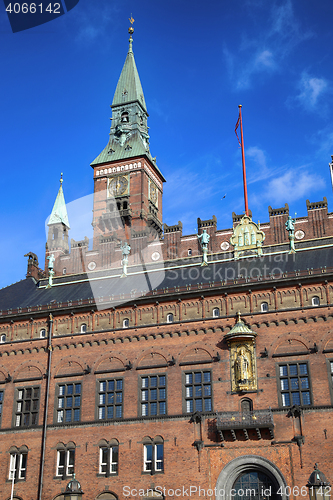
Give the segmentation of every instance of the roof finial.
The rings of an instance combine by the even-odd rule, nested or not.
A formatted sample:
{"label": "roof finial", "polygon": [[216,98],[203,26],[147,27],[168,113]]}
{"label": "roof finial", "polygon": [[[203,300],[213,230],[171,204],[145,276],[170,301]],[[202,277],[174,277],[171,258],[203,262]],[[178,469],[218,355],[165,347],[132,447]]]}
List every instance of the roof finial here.
{"label": "roof finial", "polygon": [[63,173],[61,172],[60,184],[62,185],[63,181]]}
{"label": "roof finial", "polygon": [[129,46],[129,51],[132,52],[132,44],[133,40],[132,35],[134,33],[133,22],[134,24],[134,19],[131,13],[131,18],[130,16],[129,20],[131,24],[130,28],[128,29],[129,35],[130,33]]}
{"label": "roof finial", "polygon": [[242,322],[241,317],[241,313],[239,310],[237,313],[238,318],[237,323]]}

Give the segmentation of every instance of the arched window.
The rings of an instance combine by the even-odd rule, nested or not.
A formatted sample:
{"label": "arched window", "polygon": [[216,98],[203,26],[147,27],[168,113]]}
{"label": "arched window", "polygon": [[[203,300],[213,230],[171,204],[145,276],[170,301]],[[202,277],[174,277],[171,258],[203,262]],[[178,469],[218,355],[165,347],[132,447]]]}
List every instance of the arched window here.
{"label": "arched window", "polygon": [[216,318],[220,316],[220,312],[219,308],[214,308],[213,311],[213,317]]}
{"label": "arched window", "polygon": [[251,399],[247,398],[245,398],[241,400],[241,412],[243,413],[247,413],[251,412],[253,408],[253,404]]}
{"label": "arched window", "polygon": [[313,298],[312,296],[312,306],[319,306],[320,304],[320,300],[318,296],[314,296]]}
{"label": "arched window", "polygon": [[167,323],[173,323],[174,319],[174,317],[172,313],[168,313],[170,314],[167,314]]}
{"label": "arched window", "polygon": [[109,442],[103,439],[99,443],[99,474],[105,475],[105,477],[112,475],[117,475],[118,471],[118,462],[119,446],[119,442],[115,439],[113,439]]}
{"label": "arched window", "polygon": [[10,455],[9,480],[12,480],[15,476],[15,479],[19,479],[23,480],[26,478],[27,456],[28,452],[28,448],[24,445],[18,449],[16,446],[12,446],[9,451]]}
{"label": "arched window", "polygon": [[87,326],[84,322],[82,325],[81,323],[80,332],[82,333],[86,333],[87,329]]}
{"label": "arched window", "polygon": [[129,319],[127,318],[126,317],[123,321],[123,328],[129,328]]}
{"label": "arched window", "polygon": [[261,312],[267,312],[268,310],[268,303],[266,302],[262,302],[261,305]]}
{"label": "arched window", "polygon": [[0,343],[5,343],[6,341],[6,334],[1,334],[0,339]]}
{"label": "arched window", "polygon": [[157,436],[153,439],[147,436],[143,439],[144,447],[143,451],[144,453],[144,464],[143,471],[148,472],[152,474],[158,472],[163,472],[164,466],[164,442],[162,436]]}
{"label": "arched window", "polygon": [[192,254],[192,249],[188,249],[188,256],[191,256]]}
{"label": "arched window", "polygon": [[[263,472],[259,471],[249,471],[240,475],[237,479],[233,486],[236,493],[234,497],[237,500],[266,500],[267,496],[264,492],[267,491],[271,492],[269,498],[272,500],[276,498],[276,491],[275,486],[271,478]],[[254,490],[255,492],[255,496],[251,496]]]}
{"label": "arched window", "polygon": [[66,275],[66,271],[67,272],[65,267],[64,269],[63,267],[63,275]]}
{"label": "arched window", "polygon": [[123,112],[121,116],[121,121],[122,123],[126,123],[129,122],[129,116],[128,112]]}
{"label": "arched window", "polygon": [[56,476],[65,478],[72,476],[74,472],[75,460],[75,444],[72,442],[70,442],[66,445],[60,442],[57,446],[57,459],[56,472]]}
{"label": "arched window", "polygon": [[40,338],[46,338],[46,329],[44,328],[43,327],[40,331]]}

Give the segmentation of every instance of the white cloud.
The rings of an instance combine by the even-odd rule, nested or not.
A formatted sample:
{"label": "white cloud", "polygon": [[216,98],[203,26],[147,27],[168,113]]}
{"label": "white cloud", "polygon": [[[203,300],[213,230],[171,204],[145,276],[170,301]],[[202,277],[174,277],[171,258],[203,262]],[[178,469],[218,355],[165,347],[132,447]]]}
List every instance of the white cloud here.
{"label": "white cloud", "polygon": [[265,194],[265,198],[273,204],[289,203],[308,196],[313,192],[325,187],[325,182],[319,175],[310,173],[307,171],[302,171],[298,170],[290,170],[279,177],[276,177],[269,182]]}
{"label": "white cloud", "polygon": [[329,90],[329,86],[327,80],[323,78],[318,78],[311,76],[304,72],[299,83],[299,87],[300,91],[296,98],[302,106],[309,110],[314,110],[317,106],[318,102],[323,95]]}
{"label": "white cloud", "polygon": [[[291,52],[294,47],[312,36],[310,32],[302,29],[294,14],[291,0],[287,0],[281,5],[273,4],[266,16],[270,19],[265,28],[261,29],[256,38],[247,38],[245,33],[237,52],[231,53],[226,46],[224,49],[224,55],[229,72],[231,80],[235,82],[235,68],[238,68],[235,90],[242,89],[251,87],[255,76],[271,74],[279,70],[283,59]],[[257,8],[266,8],[269,4],[265,3],[263,4],[258,4]],[[251,7],[252,15],[256,5]],[[243,68],[242,69],[239,75],[239,68]],[[263,17],[266,14],[260,13]]]}

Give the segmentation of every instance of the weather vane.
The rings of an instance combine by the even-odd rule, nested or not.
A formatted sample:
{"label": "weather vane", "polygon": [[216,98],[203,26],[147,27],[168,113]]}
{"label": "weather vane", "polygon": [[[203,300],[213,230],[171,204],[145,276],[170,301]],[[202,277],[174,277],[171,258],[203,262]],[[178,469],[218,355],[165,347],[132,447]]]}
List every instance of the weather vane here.
{"label": "weather vane", "polygon": [[128,30],[129,34],[132,35],[134,31],[133,25],[134,21],[134,18],[132,17],[132,13],[131,16],[129,19],[129,20],[131,24],[130,28]]}
{"label": "weather vane", "polygon": [[131,22],[132,26],[135,20],[133,18],[131,13],[131,17],[129,18],[130,24]]}

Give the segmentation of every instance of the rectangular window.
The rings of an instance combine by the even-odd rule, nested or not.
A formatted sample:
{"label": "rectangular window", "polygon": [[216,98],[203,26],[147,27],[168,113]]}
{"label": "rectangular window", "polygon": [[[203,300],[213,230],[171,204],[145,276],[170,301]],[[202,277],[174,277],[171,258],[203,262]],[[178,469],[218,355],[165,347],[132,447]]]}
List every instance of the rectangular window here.
{"label": "rectangular window", "polygon": [[81,414],[81,393],[82,387],[81,383],[71,383],[67,384],[59,384],[57,387],[57,423],[64,423],[79,422]]}
{"label": "rectangular window", "polygon": [[150,376],[145,376],[141,377],[140,388],[140,394],[141,416],[150,416],[165,415],[167,411],[166,404],[166,375],[152,375]]}
{"label": "rectangular window", "polygon": [[279,391],[280,393],[282,406],[287,407],[295,405],[304,406],[311,405],[311,396],[309,376],[307,363],[291,363],[287,364],[279,365]]}
{"label": "rectangular window", "polygon": [[186,413],[212,411],[212,396],[211,375],[211,371],[194,371],[185,373],[185,403]]}
{"label": "rectangular window", "polygon": [[16,396],[16,402],[15,421],[14,423],[15,427],[26,427],[31,426],[38,425],[39,400],[40,396],[40,387],[24,387],[26,388],[17,389]]}
{"label": "rectangular window", "polygon": [[99,473],[107,476],[110,475],[116,475],[118,472],[118,446],[111,446],[107,447],[100,447],[100,462]]}
{"label": "rectangular window", "polygon": [[10,462],[9,479],[12,480],[15,476],[15,479],[25,479],[26,477],[27,454],[28,453],[16,453],[10,455]]}
{"label": "rectangular window", "polygon": [[63,477],[72,476],[74,472],[75,458],[75,449],[70,449],[68,450],[58,450],[57,453],[57,474],[55,475]]}
{"label": "rectangular window", "polygon": [[164,448],[164,444],[145,444],[144,447],[144,472],[163,472]]}
{"label": "rectangular window", "polygon": [[98,419],[101,420],[117,419],[123,417],[123,379],[111,379],[109,380],[98,381],[99,386],[98,399]]}

